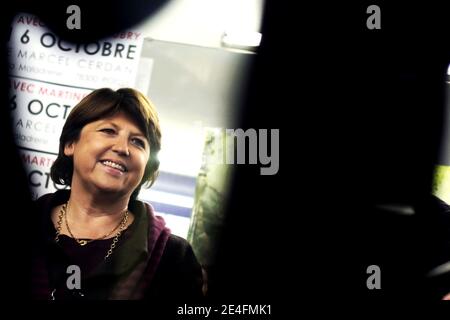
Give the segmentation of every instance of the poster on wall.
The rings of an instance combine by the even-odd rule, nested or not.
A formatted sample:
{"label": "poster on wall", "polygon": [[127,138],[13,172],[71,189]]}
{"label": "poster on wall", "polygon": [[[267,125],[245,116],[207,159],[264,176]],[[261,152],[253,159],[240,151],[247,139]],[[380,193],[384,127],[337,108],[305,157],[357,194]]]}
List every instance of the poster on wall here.
{"label": "poster on wall", "polygon": [[123,87],[134,87],[143,43],[143,34],[133,31],[125,31],[95,42],[83,44],[75,44],[65,41],[49,30],[38,17],[27,14],[19,14],[13,19],[8,47],[10,88],[10,107],[15,140],[28,175],[28,179],[33,199],[63,187],[53,183],[50,178],[50,168],[58,153],[59,137],[65,121],[72,108],[84,97],[94,89],[105,87],[116,89]]}

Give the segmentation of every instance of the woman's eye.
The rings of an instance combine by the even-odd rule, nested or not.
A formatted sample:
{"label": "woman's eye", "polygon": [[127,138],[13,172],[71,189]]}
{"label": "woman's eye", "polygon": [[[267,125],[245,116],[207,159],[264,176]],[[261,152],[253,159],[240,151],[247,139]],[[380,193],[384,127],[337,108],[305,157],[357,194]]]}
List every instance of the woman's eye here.
{"label": "woman's eye", "polygon": [[142,148],[145,148],[145,144],[143,140],[138,138],[133,138],[132,141],[132,143]]}
{"label": "woman's eye", "polygon": [[115,133],[114,129],[108,128],[102,128],[104,129],[100,129],[100,131],[108,134],[113,134]]}

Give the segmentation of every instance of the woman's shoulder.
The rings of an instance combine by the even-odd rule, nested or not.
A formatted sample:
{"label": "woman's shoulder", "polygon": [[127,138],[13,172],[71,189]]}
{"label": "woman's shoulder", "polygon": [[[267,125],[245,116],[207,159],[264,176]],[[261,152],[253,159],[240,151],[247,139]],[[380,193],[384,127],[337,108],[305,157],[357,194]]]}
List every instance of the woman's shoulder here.
{"label": "woman's shoulder", "polygon": [[179,236],[172,234],[170,234],[166,244],[162,259],[164,261],[170,261],[170,263],[193,264],[197,266],[198,262],[192,247],[190,243],[185,239]]}
{"label": "woman's shoulder", "polygon": [[[165,246],[162,258],[163,260],[178,261],[190,261],[196,263],[197,261],[191,245],[186,239],[180,236],[170,233],[168,236]],[[138,200],[133,202],[134,209],[138,208],[137,206],[145,207],[149,218],[152,222],[150,224],[150,232],[155,232],[157,229],[160,233],[164,228],[168,230],[164,218],[156,214],[151,204],[146,201]],[[135,213],[139,213],[139,208]]]}
{"label": "woman's shoulder", "polygon": [[166,245],[171,247],[175,250],[185,251],[186,250],[190,249],[191,247],[190,243],[187,240],[180,236],[174,234],[170,234]]}
{"label": "woman's shoulder", "polygon": [[50,204],[53,198],[55,193],[47,193],[43,195],[34,200],[35,205],[39,207],[44,207],[48,204]]}
{"label": "woman's shoulder", "polygon": [[35,204],[43,208],[51,206],[55,206],[63,203],[67,201],[70,195],[70,191],[68,190],[58,190],[52,193],[47,193],[41,196],[35,200]]}
{"label": "woman's shoulder", "polygon": [[[172,233],[169,237],[156,274],[155,273],[154,286],[153,290],[163,297],[169,297],[174,301],[200,301],[203,297],[203,278],[202,267],[197,259],[191,246],[187,240]],[[157,291],[155,288],[159,288]]]}

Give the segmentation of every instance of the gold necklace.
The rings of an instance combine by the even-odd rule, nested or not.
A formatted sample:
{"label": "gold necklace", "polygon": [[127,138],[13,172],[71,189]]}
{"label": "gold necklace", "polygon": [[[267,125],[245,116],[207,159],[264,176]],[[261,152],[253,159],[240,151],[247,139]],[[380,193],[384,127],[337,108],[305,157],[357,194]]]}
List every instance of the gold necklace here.
{"label": "gold necklace", "polygon": [[72,233],[68,224],[67,218],[67,214],[66,210],[68,205],[67,201],[61,208],[59,212],[56,231],[55,242],[59,242],[59,236],[61,232],[61,227],[63,218],[64,218],[66,227],[70,235],[79,245],[83,246],[95,240],[99,240],[104,239],[111,235],[115,231],[119,228],[119,230],[115,236],[109,250],[107,252],[105,259],[107,259],[112,253],[118,241],[120,236],[125,228],[128,220],[129,211],[125,209],[124,216],[121,220],[118,225],[109,232],[103,236],[99,238],[86,240],[76,238]]}
{"label": "gold necklace", "polygon": [[128,214],[128,210],[124,211],[124,216],[118,224],[109,232],[101,237],[95,239],[83,240],[76,238],[71,231],[67,219],[67,214],[68,216],[66,209],[68,208],[68,204],[66,205],[64,209],[64,218],[66,227],[68,231],[72,238],[76,240],[79,245],[83,246],[90,242],[107,238],[109,236],[121,226]]}

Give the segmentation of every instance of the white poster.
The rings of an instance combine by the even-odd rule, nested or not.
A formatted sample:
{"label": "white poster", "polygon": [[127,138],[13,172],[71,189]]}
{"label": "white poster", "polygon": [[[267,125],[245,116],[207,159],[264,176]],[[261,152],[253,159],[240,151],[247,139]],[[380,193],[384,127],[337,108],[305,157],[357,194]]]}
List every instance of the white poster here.
{"label": "white poster", "polygon": [[65,121],[72,108],[84,97],[94,89],[105,87],[116,89],[123,87],[134,87],[143,41],[142,33],[131,31],[122,32],[109,38],[86,44],[73,44],[60,39],[48,29],[38,17],[27,14],[18,14],[13,21],[8,49],[10,63],[9,67],[10,81],[10,105],[15,141],[19,148],[21,158],[26,167],[33,199],[62,187],[54,184],[49,177],[50,168],[58,153],[59,137]]}

